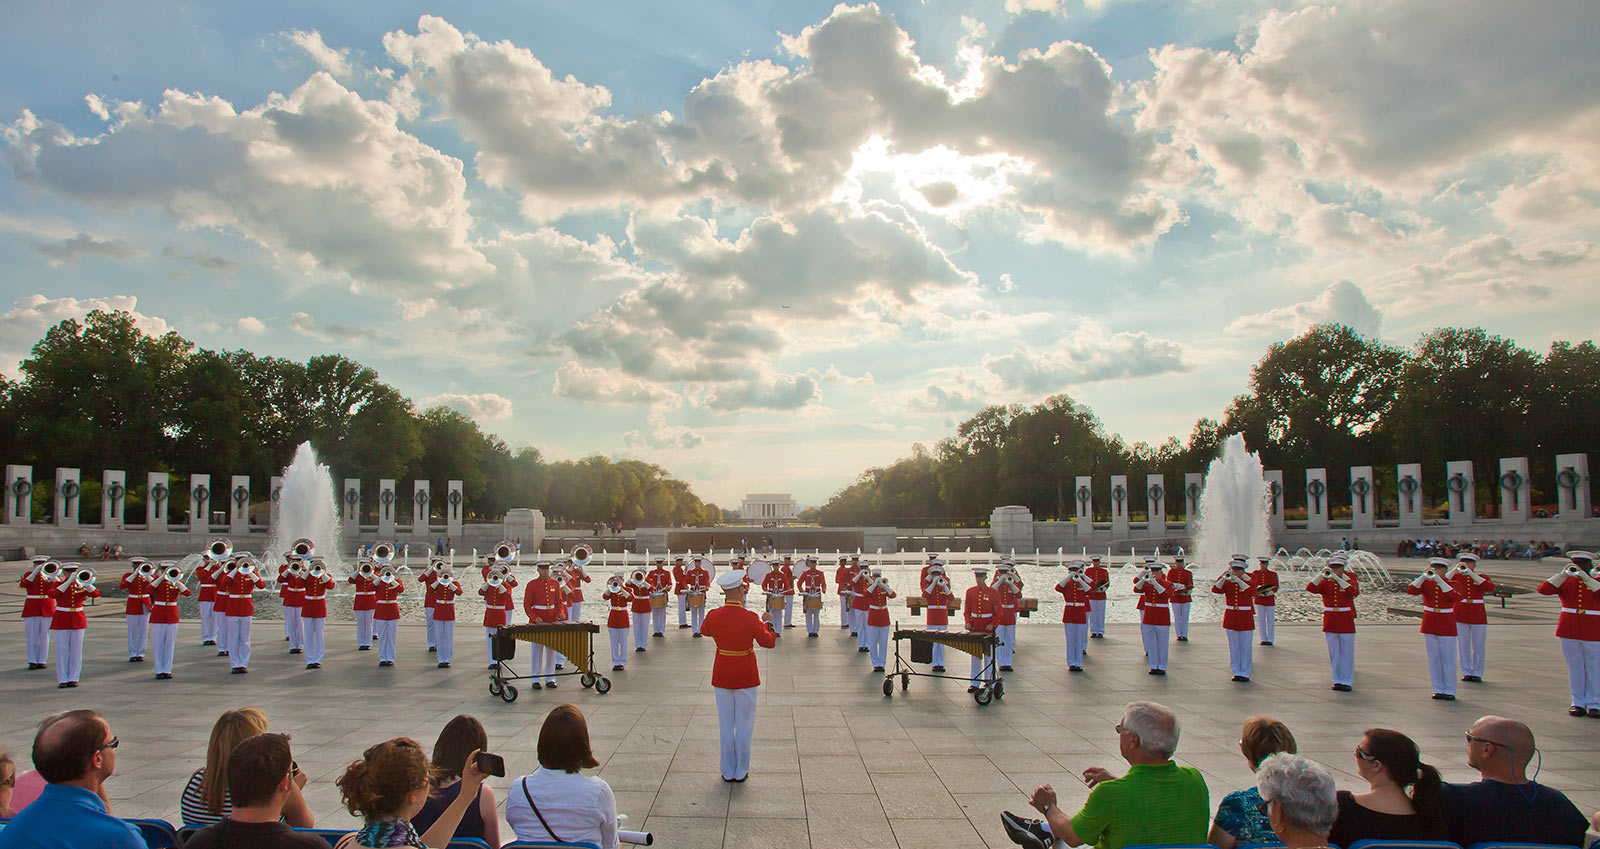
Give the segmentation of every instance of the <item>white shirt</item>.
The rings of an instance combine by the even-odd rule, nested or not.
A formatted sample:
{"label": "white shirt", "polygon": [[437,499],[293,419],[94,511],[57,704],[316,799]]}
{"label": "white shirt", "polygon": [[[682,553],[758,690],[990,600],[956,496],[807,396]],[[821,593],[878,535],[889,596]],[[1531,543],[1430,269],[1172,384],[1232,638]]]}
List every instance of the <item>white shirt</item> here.
{"label": "white shirt", "polygon": [[[547,841],[558,835],[562,842],[589,842],[605,849],[617,849],[619,842],[616,805],[613,791],[603,779],[582,774],[548,770],[542,767],[511,783],[505,809],[506,818],[518,841]],[[552,836],[542,825],[529,804],[529,795],[537,805],[544,820],[557,834]]]}

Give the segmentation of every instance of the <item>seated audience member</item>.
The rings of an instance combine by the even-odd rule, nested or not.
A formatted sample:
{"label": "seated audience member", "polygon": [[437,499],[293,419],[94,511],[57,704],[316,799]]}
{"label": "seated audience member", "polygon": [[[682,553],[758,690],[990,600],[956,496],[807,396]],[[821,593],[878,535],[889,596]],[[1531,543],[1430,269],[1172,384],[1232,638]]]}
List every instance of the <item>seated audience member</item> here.
{"label": "seated audience member", "polygon": [[336,783],[349,812],[364,819],[363,828],[344,837],[338,844],[339,849],[355,847],[446,847],[465,812],[475,804],[478,788],[484,777],[475,762],[478,750],[471,751],[465,761],[461,781],[461,791],[427,831],[419,834],[409,820],[423,808],[429,796],[431,767],[419,744],[408,738],[396,738],[367,748],[361,759],[351,762]]}
{"label": "seated audience member", "polygon": [[1397,731],[1379,728],[1368,729],[1355,751],[1357,773],[1370,784],[1370,790],[1360,795],[1341,790],[1337,794],[1339,813],[1329,837],[1331,844],[1346,847],[1361,839],[1414,840],[1447,840],[1448,832],[1443,819],[1441,779],[1435,767],[1421,762],[1419,749],[1409,737]]}
{"label": "seated audience member", "polygon": [[0,819],[10,819],[15,815],[10,806],[16,783],[16,766],[8,750],[0,750]]}
{"label": "seated audience member", "polygon": [[232,807],[230,813],[219,822],[201,829],[185,842],[186,849],[326,849],[326,841],[312,834],[297,833],[280,819],[300,771],[293,762],[288,735],[268,733],[249,737],[233,748],[225,764]]}
{"label": "seated audience member", "polygon": [[[460,715],[450,721],[441,732],[433,750],[431,784],[433,789],[421,811],[411,818],[412,825],[419,831],[426,831],[454,801],[461,791],[460,781],[467,756],[475,750],[484,751],[488,749],[487,734],[482,724],[472,716]],[[480,784],[476,804],[467,808],[454,832],[453,837],[473,837],[485,840],[492,848],[500,845],[496,796],[488,784]]]}
{"label": "seated audience member", "polygon": [[53,715],[42,722],[33,741],[32,758],[35,768],[47,783],[38,797],[7,824],[0,845],[12,849],[145,849],[145,843],[134,826],[112,815],[104,800],[103,783],[113,774],[119,742],[106,721],[96,711],[83,709]]}
{"label": "seated audience member", "polygon": [[1536,747],[1534,735],[1525,723],[1498,716],[1486,716],[1479,719],[1466,734],[1467,764],[1479,771],[1482,780],[1468,784],[1443,784],[1444,815],[1452,841],[1467,846],[1476,842],[1508,842],[1582,846],[1587,824],[1579,809],[1558,790],[1529,780],[1526,771]]}
{"label": "seated audience member", "polygon": [[1072,846],[1091,844],[1104,849],[1115,849],[1138,844],[1205,843],[1210,810],[1206,783],[1198,769],[1178,765],[1172,760],[1181,735],[1177,718],[1167,707],[1151,702],[1130,702],[1123,720],[1116,725],[1121,756],[1131,765],[1127,774],[1119,779],[1101,767],[1084,770],[1083,779],[1092,789],[1081,811],[1069,818],[1057,805],[1057,794],[1049,784],[1036,789],[1029,803],[1046,816],[1044,821],[1020,818],[1008,811],[1002,814],[1002,822],[1012,841],[1029,849],[1045,849],[1057,840]]}
{"label": "seated audience member", "polygon": [[[194,773],[185,786],[180,799],[180,814],[185,827],[199,827],[218,822],[232,811],[227,764],[230,753],[241,741],[268,732],[267,718],[261,710],[247,707],[223,712],[214,724],[209,740],[206,765]],[[292,827],[313,827],[314,818],[301,792],[306,782],[306,775],[297,773],[283,810],[284,821]]]}
{"label": "seated audience member", "polygon": [[599,766],[592,753],[586,720],[574,704],[560,704],[548,714],[542,726],[537,745],[538,769],[514,781],[508,790],[505,815],[518,841],[589,842],[605,849],[617,849],[619,842],[616,802],[610,786],[601,778],[582,775],[581,770]]}
{"label": "seated audience member", "polygon": [[[1256,786],[1228,793],[1218,806],[1208,842],[1220,849],[1232,849],[1238,844],[1269,843],[1276,841],[1273,828],[1261,806],[1263,800]],[[1278,753],[1294,754],[1297,750],[1295,739],[1287,727],[1280,721],[1265,717],[1250,717],[1244,724],[1239,742],[1240,750],[1254,772],[1265,758]]]}
{"label": "seated audience member", "polygon": [[1297,755],[1282,753],[1267,758],[1259,767],[1257,791],[1266,804],[1268,818],[1277,840],[1289,849],[1305,849],[1328,846],[1331,827],[1338,813],[1334,779],[1321,765]]}
{"label": "seated audience member", "polygon": [[[15,775],[9,807],[14,814],[24,809],[41,794],[47,783],[34,768],[19,773]],[[106,802],[109,810],[109,801],[102,792],[102,799]]]}

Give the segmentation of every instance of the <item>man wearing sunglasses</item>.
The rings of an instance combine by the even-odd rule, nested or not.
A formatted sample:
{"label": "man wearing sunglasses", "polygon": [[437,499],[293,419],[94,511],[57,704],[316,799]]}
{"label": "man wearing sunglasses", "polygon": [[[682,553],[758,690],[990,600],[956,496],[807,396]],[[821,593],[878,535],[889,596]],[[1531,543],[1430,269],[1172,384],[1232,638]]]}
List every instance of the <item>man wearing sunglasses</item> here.
{"label": "man wearing sunglasses", "polygon": [[33,742],[32,760],[40,775],[48,782],[38,798],[11,820],[0,837],[0,846],[10,849],[143,849],[147,845],[133,826],[111,814],[105,801],[104,781],[113,774],[119,741],[106,722],[96,711],[84,709],[54,715],[41,722]]}
{"label": "man wearing sunglasses", "polygon": [[1559,790],[1528,780],[1527,769],[1537,750],[1534,735],[1525,723],[1494,715],[1481,717],[1466,734],[1467,764],[1479,771],[1482,780],[1469,784],[1443,784],[1444,813],[1451,840],[1464,846],[1479,842],[1512,842],[1583,846],[1588,822],[1575,805]]}

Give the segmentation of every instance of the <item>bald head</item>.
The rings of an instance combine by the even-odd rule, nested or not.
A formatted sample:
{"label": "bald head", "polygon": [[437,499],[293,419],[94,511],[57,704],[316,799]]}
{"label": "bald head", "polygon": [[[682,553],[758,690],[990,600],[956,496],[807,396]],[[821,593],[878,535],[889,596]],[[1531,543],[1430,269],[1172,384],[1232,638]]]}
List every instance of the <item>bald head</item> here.
{"label": "bald head", "polygon": [[[1531,761],[1536,744],[1535,738],[1530,728],[1523,722],[1501,716],[1489,715],[1480,718],[1473,726],[1472,731],[1473,736],[1489,741],[1506,754],[1515,768],[1522,769]],[[1493,757],[1499,757],[1498,751]]]}
{"label": "bald head", "polygon": [[57,784],[79,781],[98,768],[94,761],[111,738],[109,727],[96,711],[84,709],[70,711],[50,716],[40,724],[33,743],[32,758],[35,768],[48,783]]}

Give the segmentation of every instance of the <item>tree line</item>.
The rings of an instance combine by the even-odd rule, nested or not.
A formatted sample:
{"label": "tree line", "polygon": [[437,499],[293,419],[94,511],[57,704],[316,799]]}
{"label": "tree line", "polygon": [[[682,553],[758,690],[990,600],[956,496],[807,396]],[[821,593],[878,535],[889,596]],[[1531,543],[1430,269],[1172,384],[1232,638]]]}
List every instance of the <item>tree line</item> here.
{"label": "tree line", "polygon": [[[534,447],[515,449],[462,413],[442,406],[420,410],[371,368],[339,355],[315,356],[305,362],[238,351],[201,349],[172,331],[156,337],[140,330],[129,313],[98,311],[51,327],[21,364],[16,382],[0,376],[0,458],[37,468],[76,467],[84,472],[80,502],[85,521],[98,522],[101,470],[128,470],[127,522],[143,522],[145,471],[166,471],[185,478],[170,489],[174,517],[188,510],[187,474],[219,475],[250,474],[253,502],[266,502],[270,477],[281,473],[300,443],[308,441],[337,478],[396,478],[399,492],[409,494],[412,480],[463,480],[463,512],[470,521],[496,519],[511,507],[537,507],[554,521],[654,526],[719,523],[725,512],[695,495],[689,486],[655,464],[595,456],[569,461],[546,461]],[[39,480],[33,502],[37,519],[49,510],[53,480]],[[377,511],[377,491],[363,486],[363,510]],[[443,515],[442,491],[434,494],[432,513]]]}
{"label": "tree line", "polygon": [[1349,511],[1350,466],[1373,465],[1380,516],[1397,510],[1396,463],[1422,463],[1424,504],[1438,506],[1446,499],[1445,462],[1471,459],[1480,510],[1497,510],[1500,457],[1529,457],[1533,504],[1552,509],[1557,500],[1555,454],[1600,452],[1600,350],[1593,341],[1553,343],[1543,356],[1477,328],[1441,328],[1424,335],[1411,347],[1397,347],[1366,337],[1343,325],[1320,325],[1291,340],[1270,346],[1251,372],[1249,391],[1235,398],[1218,418],[1199,418],[1185,443],[1173,438],[1154,446],[1109,433],[1089,409],[1063,394],[1034,405],[994,405],[980,411],[930,448],[914,444],[910,457],[865,471],[824,503],[818,519],[825,525],[902,525],[982,522],[997,505],[1029,506],[1036,518],[1069,518],[1076,514],[1075,476],[1094,476],[1093,499],[1099,519],[1107,518],[1111,502],[1109,475],[1129,475],[1129,513],[1145,513],[1145,475],[1161,473],[1167,482],[1164,502],[1169,516],[1187,516],[1190,501],[1182,492],[1184,472],[1204,472],[1225,437],[1239,432],[1268,468],[1285,469],[1285,506],[1303,510],[1306,467],[1327,467],[1331,505]]}

